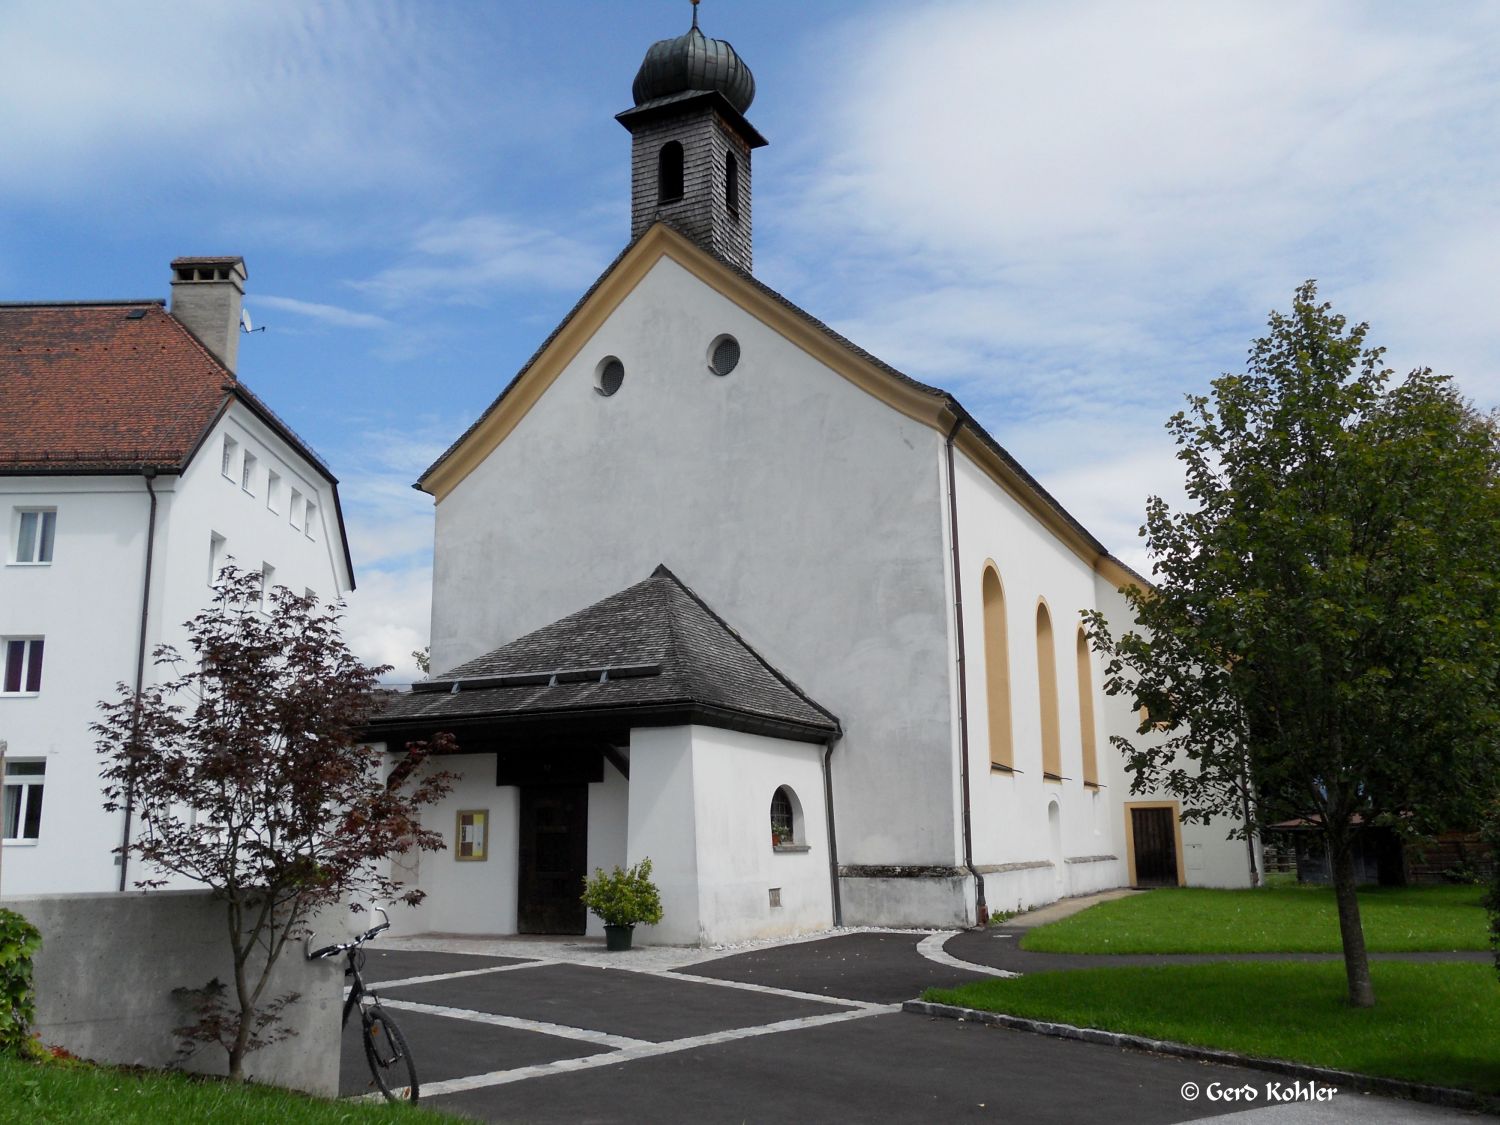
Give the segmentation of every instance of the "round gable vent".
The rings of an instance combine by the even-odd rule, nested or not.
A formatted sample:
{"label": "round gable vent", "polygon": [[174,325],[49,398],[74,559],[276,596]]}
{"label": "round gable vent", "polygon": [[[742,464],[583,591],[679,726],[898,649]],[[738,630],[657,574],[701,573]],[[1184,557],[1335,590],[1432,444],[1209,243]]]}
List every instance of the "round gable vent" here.
{"label": "round gable vent", "polygon": [[609,356],[602,360],[596,369],[595,376],[596,392],[603,396],[611,396],[619,390],[623,382],[625,371],[623,364],[617,357]]}
{"label": "round gable vent", "polygon": [[738,341],[733,336],[723,335],[716,339],[710,350],[709,367],[716,375],[725,376],[732,372],[739,363],[741,353]]}

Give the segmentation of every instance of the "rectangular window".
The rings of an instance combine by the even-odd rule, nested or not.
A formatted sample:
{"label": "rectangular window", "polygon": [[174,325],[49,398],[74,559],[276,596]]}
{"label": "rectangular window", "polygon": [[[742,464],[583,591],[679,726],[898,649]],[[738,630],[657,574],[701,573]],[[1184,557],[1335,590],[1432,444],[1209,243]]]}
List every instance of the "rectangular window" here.
{"label": "rectangular window", "polygon": [[0,683],[4,693],[11,694],[40,692],[45,639],[39,638],[5,638],[3,679]]}
{"label": "rectangular window", "polygon": [[3,800],[3,837],[8,842],[38,839],[43,800],[45,761],[7,761],[5,765]]}
{"label": "rectangular window", "polygon": [[261,571],[261,588],[260,609],[266,613],[271,607],[271,594],[275,578],[276,568],[268,563],[263,563]]}
{"label": "rectangular window", "polygon": [[222,457],[221,470],[224,477],[232,481],[235,479],[235,457],[238,447],[238,442],[227,434],[224,438]]}
{"label": "rectangular window", "polygon": [[255,475],[257,464],[257,458],[247,450],[244,455],[241,477],[241,487],[247,494],[254,495]]}
{"label": "rectangular window", "polygon": [[315,530],[315,524],[318,510],[316,505],[310,499],[306,505],[304,524],[304,533],[310,539],[314,538]]}
{"label": "rectangular window", "polygon": [[18,511],[17,531],[15,543],[14,562],[21,564],[48,564],[52,562],[55,533],[56,509],[24,509]]}
{"label": "rectangular window", "polygon": [[281,479],[279,474],[274,471],[268,471],[267,484],[267,508],[274,513],[279,511],[280,497],[280,487]]}
{"label": "rectangular window", "polygon": [[302,530],[303,524],[302,494],[293,487],[290,491],[289,512],[290,525],[295,529]]}
{"label": "rectangular window", "polygon": [[209,586],[215,585],[218,581],[220,573],[226,562],[226,538],[218,533],[211,533],[208,581]]}

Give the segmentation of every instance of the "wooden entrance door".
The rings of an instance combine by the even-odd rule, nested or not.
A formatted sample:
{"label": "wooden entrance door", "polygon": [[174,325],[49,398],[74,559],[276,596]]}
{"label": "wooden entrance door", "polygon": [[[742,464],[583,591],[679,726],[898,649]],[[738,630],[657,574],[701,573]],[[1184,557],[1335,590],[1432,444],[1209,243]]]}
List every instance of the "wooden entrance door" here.
{"label": "wooden entrance door", "polygon": [[523,786],[520,791],[518,929],[522,933],[582,934],[585,930],[586,912],[580,900],[586,871],[587,785]]}
{"label": "wooden entrance door", "polygon": [[1178,886],[1178,873],[1174,816],[1172,808],[1131,808],[1135,866],[1135,886]]}

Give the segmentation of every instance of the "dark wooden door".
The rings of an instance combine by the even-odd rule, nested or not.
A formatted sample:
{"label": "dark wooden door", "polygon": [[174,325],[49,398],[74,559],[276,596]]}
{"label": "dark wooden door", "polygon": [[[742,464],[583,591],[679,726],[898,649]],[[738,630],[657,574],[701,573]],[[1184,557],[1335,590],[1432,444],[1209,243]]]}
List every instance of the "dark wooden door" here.
{"label": "dark wooden door", "polygon": [[1169,808],[1133,808],[1131,812],[1135,859],[1135,886],[1177,886],[1178,882],[1175,829],[1173,811]]}
{"label": "dark wooden door", "polygon": [[587,785],[524,786],[520,790],[518,928],[521,933],[583,934],[586,923],[586,912],[580,900],[586,871]]}

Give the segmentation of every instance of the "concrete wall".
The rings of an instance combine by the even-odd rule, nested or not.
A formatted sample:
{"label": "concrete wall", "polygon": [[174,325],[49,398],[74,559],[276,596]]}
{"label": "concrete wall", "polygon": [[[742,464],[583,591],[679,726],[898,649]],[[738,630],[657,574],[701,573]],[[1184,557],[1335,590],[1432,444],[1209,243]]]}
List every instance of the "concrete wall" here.
{"label": "concrete wall", "polygon": [[[0,904],[25,916],[42,932],[43,945],[35,961],[37,1028],[43,1041],[96,1061],[153,1067],[172,1065],[179,1045],[172,1031],[192,1017],[172,992],[173,988],[199,988],[215,977],[232,987],[232,962],[225,931],[225,907],[200,890],[144,894],[76,894],[4,898]],[[300,945],[288,948],[277,964],[269,996],[298,991],[302,997],[283,1011],[283,1024],[298,1034],[248,1057],[248,1074],[259,1081],[328,1096],[337,1096],[343,974],[341,960],[305,961]],[[227,1074],[227,1056],[220,1047],[204,1046],[186,1063],[186,1069],[213,1074]]]}
{"label": "concrete wall", "polygon": [[[938,467],[943,438],[857,388],[665,258],[650,270],[504,441],[437,507],[433,621],[433,667],[452,667],[641,580],[664,561],[771,662],[844,720],[847,732],[834,755],[840,860],[847,863],[954,864],[956,832],[943,501]],[[710,343],[726,331],[739,339],[743,358],[732,375],[717,377],[706,368]],[[595,393],[594,370],[610,354],[626,366],[623,387],[610,398]]]}

